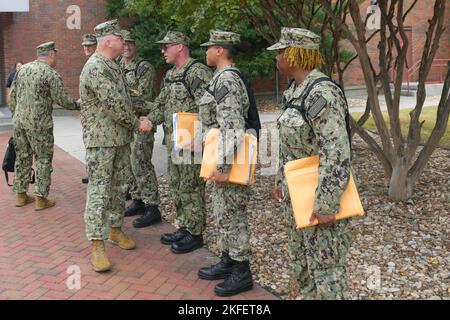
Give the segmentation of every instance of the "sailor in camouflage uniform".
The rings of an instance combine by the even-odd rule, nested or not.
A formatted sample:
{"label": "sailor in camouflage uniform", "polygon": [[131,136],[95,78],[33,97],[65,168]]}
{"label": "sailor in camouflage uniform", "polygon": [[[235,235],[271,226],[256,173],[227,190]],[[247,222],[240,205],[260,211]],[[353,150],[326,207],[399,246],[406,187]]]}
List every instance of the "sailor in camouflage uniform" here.
{"label": "sailor in camouflage uniform", "polygon": [[[241,46],[240,35],[235,33],[217,30],[211,30],[210,35],[210,41],[201,45],[208,47],[206,54],[208,66],[217,67],[214,75],[208,86],[207,91],[200,101],[200,117],[205,133],[211,128],[219,128],[223,143],[219,143],[219,153],[222,157],[213,176],[213,214],[219,227],[219,246],[222,252],[221,261],[214,265],[200,269],[198,273],[200,278],[210,280],[225,279],[225,281],[215,286],[214,292],[220,296],[231,296],[252,288],[253,284],[249,263],[251,253],[249,242],[248,219],[246,211],[246,206],[249,200],[250,190],[248,186],[228,183],[228,174],[231,168],[230,159],[234,159],[234,155],[238,146],[242,143],[245,132],[245,121],[247,117],[250,104],[245,85],[239,76],[231,70],[239,71],[234,65],[234,58]],[[235,140],[231,140],[223,141],[230,138]]]}
{"label": "sailor in camouflage uniform", "polygon": [[97,41],[95,35],[91,34],[84,34],[82,38],[82,44],[83,48],[86,58],[90,58],[95,52],[96,51]]}
{"label": "sailor in camouflage uniform", "polygon": [[[94,54],[96,50],[97,44],[96,36],[93,34],[84,34],[82,38],[82,44],[84,53],[86,58],[88,59]],[[82,178],[82,183],[87,184],[88,182],[88,177],[86,176]]]}
{"label": "sailor in camouflage uniform", "polygon": [[[189,39],[183,33],[175,31],[169,31],[163,39],[156,43],[161,45],[166,62],[175,66],[166,73],[160,94],[151,105],[151,111],[148,116],[155,126],[164,122],[167,127],[167,145],[169,153],[169,166],[170,188],[177,212],[177,218],[180,227],[174,234],[163,234],[160,241],[164,244],[170,244],[173,253],[185,253],[190,252],[203,246],[203,239],[202,234],[206,224],[205,201],[204,197],[205,189],[205,184],[200,174],[201,153],[198,162],[194,161],[195,155],[191,150],[178,151],[174,148],[173,139],[173,115],[180,112],[198,113],[198,104],[212,75],[211,69],[190,57],[188,46]],[[186,162],[179,163],[176,159],[183,160],[187,158]]]}
{"label": "sailor in camouflage uniform", "polygon": [[[131,164],[132,172],[130,172],[129,182],[130,194],[133,200],[131,204],[125,211],[125,216],[130,216],[141,213],[144,215],[133,222],[134,227],[139,228],[148,226],[156,223],[161,222],[161,214],[158,207],[160,203],[157,180],[155,171],[152,161],[152,156],[154,141],[154,135],[155,129],[151,132],[147,134],[135,133],[131,147]],[[153,101],[154,97],[154,92],[155,70],[151,64],[138,56],[136,52],[136,45],[134,36],[129,30],[122,30],[125,42],[125,49],[120,64],[123,69],[132,101],[135,114],[142,116],[147,114],[149,110],[142,110],[142,104],[138,101]]]}
{"label": "sailor in camouflage uniform", "polygon": [[113,243],[126,250],[135,249],[135,243],[122,232],[123,214],[127,189],[127,179],[131,170],[130,163],[130,144],[134,133],[138,130],[148,133],[151,129],[151,123],[144,117],[139,120],[133,112],[131,100],[121,68],[115,61],[123,52],[123,40],[121,30],[115,19],[101,24],[94,28],[98,42],[98,49],[85,65],[80,77],[81,117],[82,117],[83,137],[86,148],[86,158],[88,167],[89,181],[87,188],[87,198],[85,214],[86,232],[87,237],[92,243],[92,257],[91,262],[95,271],[99,272],[109,270],[111,266],[105,251],[104,240],[108,239]]}
{"label": "sailor in camouflage uniform", "polygon": [[24,65],[17,73],[11,92],[9,103],[13,115],[14,137],[16,153],[14,190],[18,195],[16,206],[23,206],[35,200],[27,194],[31,169],[34,155],[37,165],[35,194],[36,198],[36,210],[42,210],[55,205],[55,201],[48,197],[51,181],[53,150],[54,142],[52,113],[54,104],[70,110],[79,109],[79,104],[67,95],[60,75],[54,70],[57,60],[57,52],[54,42],[49,42],[37,46],[37,60]]}
{"label": "sailor in camouflage uniform", "polygon": [[[317,69],[323,61],[319,49],[321,38],[309,30],[296,28],[282,28],[280,41],[267,49],[278,50],[277,65],[281,73],[293,79],[288,89],[284,92],[282,113],[278,120],[278,127],[280,135],[280,165],[276,187],[274,191],[275,196],[282,204],[289,227],[289,245],[294,264],[294,271],[298,286],[305,299],[343,299],[347,297],[347,281],[345,265],[345,257],[351,243],[352,235],[348,220],[335,221],[335,215],[339,210],[340,198],[349,180],[350,169],[350,146],[345,122],[346,108],[345,97],[339,87],[330,81],[323,81],[312,85],[315,80],[326,76]],[[319,222],[318,226],[297,230],[285,177],[283,171],[283,166],[290,161],[319,154],[319,180],[312,218],[316,218]],[[304,92],[311,86],[311,90],[307,97],[303,97]]]}

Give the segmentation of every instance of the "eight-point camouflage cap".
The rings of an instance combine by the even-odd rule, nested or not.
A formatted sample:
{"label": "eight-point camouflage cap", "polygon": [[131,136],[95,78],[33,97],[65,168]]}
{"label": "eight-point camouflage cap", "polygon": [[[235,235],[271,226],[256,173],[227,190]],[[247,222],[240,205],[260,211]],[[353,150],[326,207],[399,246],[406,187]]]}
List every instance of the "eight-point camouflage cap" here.
{"label": "eight-point camouflage cap", "polygon": [[96,45],[97,43],[96,36],[92,34],[84,34],[82,38],[82,44],[83,46],[87,46]]}
{"label": "eight-point camouflage cap", "polygon": [[156,42],[156,44],[169,44],[173,43],[182,44],[187,46],[188,45],[190,40],[186,35],[181,32],[177,31],[168,31],[164,38],[161,40]]}
{"label": "eight-point camouflage cap", "polygon": [[274,50],[283,49],[288,47],[318,50],[320,46],[321,37],[317,35],[309,30],[300,28],[287,28],[283,27],[281,31],[281,37],[279,41],[273,45],[266,49],[269,50]]}
{"label": "eight-point camouflage cap", "polygon": [[51,51],[59,51],[55,48],[55,44],[52,40],[51,42],[47,42],[39,45],[39,46],[36,47],[37,51],[37,54],[39,54]]}
{"label": "eight-point camouflage cap", "polygon": [[94,30],[96,33],[96,37],[99,38],[109,35],[114,35],[118,36],[123,37],[120,26],[119,25],[117,19],[113,20],[111,20],[100,24],[95,27]]}
{"label": "eight-point camouflage cap", "polygon": [[211,30],[210,33],[210,37],[209,41],[200,45],[201,46],[225,45],[230,45],[239,44],[240,42],[240,35],[236,33],[232,32],[228,32],[219,30]]}
{"label": "eight-point camouflage cap", "polygon": [[135,38],[133,33],[127,30],[122,30],[122,36],[125,41],[135,42]]}

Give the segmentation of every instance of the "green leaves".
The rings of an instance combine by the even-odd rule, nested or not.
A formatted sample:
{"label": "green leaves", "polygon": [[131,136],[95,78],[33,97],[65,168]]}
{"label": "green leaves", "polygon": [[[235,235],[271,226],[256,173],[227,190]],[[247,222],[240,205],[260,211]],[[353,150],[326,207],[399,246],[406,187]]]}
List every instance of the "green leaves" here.
{"label": "green leaves", "polygon": [[[333,40],[328,19],[318,0],[230,0],[224,1],[212,0],[108,0],[107,5],[109,17],[125,17],[138,16],[137,21],[133,28],[138,40],[139,53],[157,67],[165,66],[160,50],[153,42],[162,38],[169,29],[176,30],[186,33],[191,39],[191,52],[193,57],[204,61],[205,50],[198,46],[209,38],[209,29],[221,29],[241,33],[242,39],[251,43],[252,51],[250,55],[238,57],[236,63],[248,77],[253,78],[258,75],[262,77],[272,76],[275,68],[275,54],[265,50],[280,36],[280,31],[282,26],[309,28],[323,37],[323,51],[330,65],[326,70],[332,70],[335,63],[348,61],[354,54],[340,48],[338,58],[334,54],[334,46],[339,45]],[[346,1],[338,0],[334,7],[336,12],[340,14],[347,10]]]}

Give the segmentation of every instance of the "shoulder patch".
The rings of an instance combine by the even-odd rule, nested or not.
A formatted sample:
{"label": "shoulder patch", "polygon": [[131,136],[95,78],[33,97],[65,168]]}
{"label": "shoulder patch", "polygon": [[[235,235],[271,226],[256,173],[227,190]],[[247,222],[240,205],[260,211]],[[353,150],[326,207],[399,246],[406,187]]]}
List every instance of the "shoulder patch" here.
{"label": "shoulder patch", "polygon": [[225,86],[223,86],[216,90],[215,95],[216,102],[219,103],[224,99],[229,92],[228,88]]}
{"label": "shoulder patch", "polygon": [[149,70],[151,69],[151,67],[147,61],[143,60],[144,61],[139,62],[136,69],[135,73],[136,77],[140,78],[141,76]]}
{"label": "shoulder patch", "polygon": [[203,80],[196,76],[193,81],[192,80],[191,87],[192,91],[196,91],[200,85],[203,81]]}
{"label": "shoulder patch", "polygon": [[306,113],[307,119],[311,120],[317,117],[327,104],[327,100],[322,96],[320,96],[312,103],[311,107],[309,107]]}

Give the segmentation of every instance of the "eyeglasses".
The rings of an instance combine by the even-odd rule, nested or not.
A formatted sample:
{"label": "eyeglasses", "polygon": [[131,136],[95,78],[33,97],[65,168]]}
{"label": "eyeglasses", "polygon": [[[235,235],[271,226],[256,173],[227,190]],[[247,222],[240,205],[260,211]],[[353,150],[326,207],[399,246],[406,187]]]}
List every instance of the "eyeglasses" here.
{"label": "eyeglasses", "polygon": [[162,45],[161,49],[162,51],[166,51],[169,47],[171,47],[175,45],[177,45],[177,43],[173,43],[171,44],[166,44]]}

